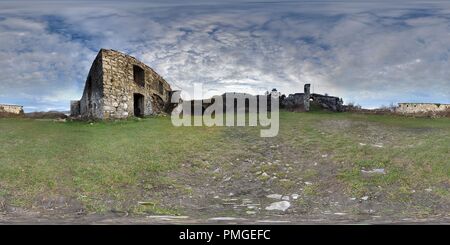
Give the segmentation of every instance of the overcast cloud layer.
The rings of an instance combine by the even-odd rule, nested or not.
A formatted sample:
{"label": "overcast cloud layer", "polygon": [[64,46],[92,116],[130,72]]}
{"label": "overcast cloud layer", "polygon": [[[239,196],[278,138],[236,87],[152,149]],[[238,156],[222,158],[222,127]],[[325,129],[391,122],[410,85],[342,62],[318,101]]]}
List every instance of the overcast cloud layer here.
{"label": "overcast cloud layer", "polygon": [[429,102],[450,103],[450,4],[444,2],[365,2],[339,1],[309,2],[304,1],[256,3],[233,1],[227,3],[197,2],[189,4],[182,2],[146,2],[140,1],[123,3],[115,2],[29,2],[13,1],[0,3],[0,103],[24,104],[26,111],[43,110],[68,110],[70,100],[81,98],[85,79],[92,61],[100,48],[110,48],[131,54],[151,66],[176,89],[190,89],[195,82],[203,83],[205,87],[219,94],[226,91],[232,91],[256,93],[264,89],[276,88],[286,94],[302,91],[303,83],[313,83],[314,92],[327,93],[341,97],[347,102],[354,102],[369,108],[399,102]]}

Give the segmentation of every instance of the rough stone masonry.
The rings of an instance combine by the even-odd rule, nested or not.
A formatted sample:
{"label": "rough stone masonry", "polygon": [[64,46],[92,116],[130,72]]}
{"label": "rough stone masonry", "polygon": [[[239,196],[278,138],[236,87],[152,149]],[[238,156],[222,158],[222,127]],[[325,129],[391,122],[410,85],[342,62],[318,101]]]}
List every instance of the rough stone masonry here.
{"label": "rough stone masonry", "polygon": [[433,112],[435,113],[442,112],[450,110],[450,104],[427,103],[426,103],[399,103],[398,107],[396,108],[396,112],[404,114],[413,114],[427,112]]}
{"label": "rough stone masonry", "polygon": [[6,113],[11,114],[20,115],[24,113],[23,108],[23,106],[16,105],[0,104],[0,113]]}
{"label": "rough stone masonry", "polygon": [[152,69],[140,61],[133,57],[114,50],[101,49],[94,61],[87,77],[83,94],[81,100],[77,101],[71,101],[71,116],[76,117],[98,119],[119,119],[134,116],[139,117],[146,116],[168,111],[170,104],[170,98],[172,91],[170,85],[159,75]]}

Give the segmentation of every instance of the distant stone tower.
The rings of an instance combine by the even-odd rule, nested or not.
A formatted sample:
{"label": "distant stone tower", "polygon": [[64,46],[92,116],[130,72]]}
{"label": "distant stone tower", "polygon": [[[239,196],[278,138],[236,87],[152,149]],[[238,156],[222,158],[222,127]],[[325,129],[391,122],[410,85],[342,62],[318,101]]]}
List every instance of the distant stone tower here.
{"label": "distant stone tower", "polygon": [[304,87],[304,98],[303,96],[304,102],[304,107],[305,111],[309,111],[310,109],[310,99],[311,95],[310,90],[311,85],[309,84],[305,84]]}
{"label": "distant stone tower", "polygon": [[310,95],[310,89],[311,85],[309,84],[305,84],[304,87],[304,94],[306,95]]}

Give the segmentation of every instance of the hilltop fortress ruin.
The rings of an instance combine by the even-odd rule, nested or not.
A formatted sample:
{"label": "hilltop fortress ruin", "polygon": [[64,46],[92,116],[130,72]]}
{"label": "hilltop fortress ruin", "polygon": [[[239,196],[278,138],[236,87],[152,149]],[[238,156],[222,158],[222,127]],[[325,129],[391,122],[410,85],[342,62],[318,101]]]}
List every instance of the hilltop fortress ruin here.
{"label": "hilltop fortress ruin", "polygon": [[[168,83],[150,67],[133,57],[114,50],[106,49],[101,49],[95,59],[91,67],[85,83],[85,88],[81,99],[76,101],[71,101],[71,116],[76,117],[96,119],[120,119],[134,116],[139,117],[168,112],[175,106],[170,102],[173,91]],[[292,94],[287,97],[283,95],[280,99],[280,106],[289,110],[296,111],[310,111],[310,104],[315,104],[325,109],[333,111],[343,111],[343,105],[342,98],[310,93],[310,85],[306,84],[304,88],[304,93],[300,93]],[[212,102],[202,102],[204,107]],[[237,93],[226,93],[235,95]]]}
{"label": "hilltop fortress ruin", "polygon": [[[177,105],[170,102],[173,94],[170,84],[166,81],[151,68],[142,62],[133,57],[114,50],[106,49],[101,49],[95,59],[88,74],[81,100],[71,101],[71,117],[102,119],[120,119],[130,117],[140,117],[163,113],[169,113]],[[319,94],[311,93],[309,84],[305,84],[303,93],[294,93],[287,96],[281,95],[279,99],[280,107],[290,111],[306,112],[318,108],[338,112],[346,110],[342,98]],[[450,105],[442,104],[410,103],[400,103],[396,111],[403,114],[411,114],[422,112],[432,112],[450,110]],[[253,96],[257,98],[259,96],[233,92],[223,94],[222,97],[248,98]],[[22,107],[3,105],[0,110],[19,112]],[[213,103],[214,99],[200,100],[203,110]],[[279,93],[274,89],[271,93]]]}
{"label": "hilltop fortress ruin", "polygon": [[310,111],[312,106],[314,106],[331,111],[340,112],[344,110],[344,107],[342,98],[331,96],[318,94],[310,92],[311,84],[304,84],[304,93],[299,93],[291,94],[286,97],[281,96],[280,101],[280,105],[281,107],[291,111]]}

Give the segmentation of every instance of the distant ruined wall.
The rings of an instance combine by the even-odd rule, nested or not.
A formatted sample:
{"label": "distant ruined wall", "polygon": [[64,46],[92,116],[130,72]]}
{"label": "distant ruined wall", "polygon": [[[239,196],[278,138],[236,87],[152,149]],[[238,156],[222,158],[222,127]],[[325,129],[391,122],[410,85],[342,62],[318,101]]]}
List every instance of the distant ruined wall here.
{"label": "distant ruined wall", "polygon": [[6,113],[15,114],[19,115],[24,113],[23,108],[23,106],[13,105],[0,104],[0,113]]}
{"label": "distant ruined wall", "polygon": [[287,97],[280,100],[280,104],[282,108],[293,111],[309,111],[310,109],[310,84],[305,84],[304,87],[304,93],[289,94]]}
{"label": "distant ruined wall", "polygon": [[312,94],[311,96],[312,102],[310,102],[319,106],[324,109],[337,112],[340,112],[344,110],[343,101],[343,100],[337,97],[325,95],[317,94]]}
{"label": "distant ruined wall", "polygon": [[396,108],[396,112],[401,113],[410,114],[428,112],[443,112],[447,110],[450,110],[450,104],[446,104],[420,103],[400,103],[397,109]]}
{"label": "distant ruined wall", "polygon": [[297,93],[295,94],[291,94],[289,95],[280,102],[282,107],[288,110],[293,111],[309,111],[309,106],[310,108],[309,101],[309,97],[302,93]]}
{"label": "distant ruined wall", "polygon": [[344,110],[343,101],[342,99],[337,97],[325,95],[317,94],[311,94],[310,89],[310,84],[305,84],[304,89],[304,93],[289,94],[287,97],[282,97],[280,101],[281,107],[291,111],[311,111],[311,105],[314,105],[320,108],[327,110],[336,112],[340,112]]}

